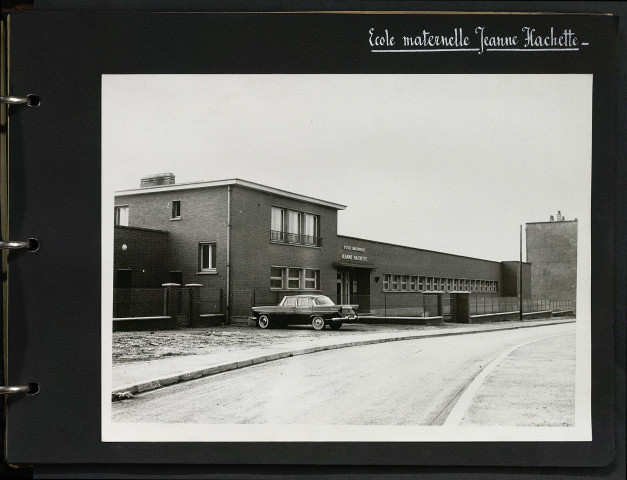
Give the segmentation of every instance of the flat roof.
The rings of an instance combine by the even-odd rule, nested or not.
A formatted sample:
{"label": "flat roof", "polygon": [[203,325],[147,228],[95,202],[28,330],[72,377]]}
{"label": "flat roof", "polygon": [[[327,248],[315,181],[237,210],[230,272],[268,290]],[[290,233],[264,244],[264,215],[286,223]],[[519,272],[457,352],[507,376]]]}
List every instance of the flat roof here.
{"label": "flat roof", "polygon": [[556,224],[569,223],[573,223],[578,222],[577,218],[572,220],[558,220],[550,221],[530,222],[526,222],[525,226],[526,225],[539,224]]}
{"label": "flat roof", "polygon": [[136,189],[122,190],[114,192],[116,196],[129,195],[135,195],[173,191],[210,188],[235,185],[279,196],[285,197],[315,204],[339,210],[344,210],[347,206],[283,190],[237,178],[229,179],[212,181],[190,182],[177,184],[143,187]]}
{"label": "flat roof", "polygon": [[361,241],[391,246],[432,253],[469,259],[474,260],[499,264],[503,263],[502,261],[498,261],[485,259],[450,253],[408,246],[404,245],[394,244],[387,242],[380,241],[338,234],[338,239],[345,238]]}

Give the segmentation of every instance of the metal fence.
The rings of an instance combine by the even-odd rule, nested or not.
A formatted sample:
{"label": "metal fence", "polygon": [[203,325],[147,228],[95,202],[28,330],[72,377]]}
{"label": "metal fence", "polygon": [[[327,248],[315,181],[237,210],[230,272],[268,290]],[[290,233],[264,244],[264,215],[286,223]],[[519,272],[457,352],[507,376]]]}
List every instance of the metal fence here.
{"label": "metal fence", "polygon": [[[495,313],[514,312],[518,312],[520,308],[518,297],[502,297],[488,296],[476,297],[470,296],[469,301],[470,315],[477,315]],[[523,313],[527,313],[543,311],[555,311],[574,310],[575,306],[575,302],[570,300],[529,299],[528,299],[523,299],[522,309]]]}
{"label": "metal fence", "polygon": [[168,289],[163,288],[141,289],[137,288],[127,289],[113,289],[113,318],[161,316],[168,315],[168,307],[177,314],[187,314],[191,311],[201,314],[224,313],[225,307],[225,302],[223,290],[198,287],[194,293],[190,288],[174,288],[169,292],[170,298],[168,298]]}
{"label": "metal fence", "polygon": [[[349,303],[359,305],[357,312],[359,316],[364,314],[385,317],[431,317],[439,315],[438,300],[437,295],[424,295],[419,293],[398,295],[384,293],[382,299],[378,301],[370,295],[352,295]],[[442,306],[448,302],[442,302]]]}

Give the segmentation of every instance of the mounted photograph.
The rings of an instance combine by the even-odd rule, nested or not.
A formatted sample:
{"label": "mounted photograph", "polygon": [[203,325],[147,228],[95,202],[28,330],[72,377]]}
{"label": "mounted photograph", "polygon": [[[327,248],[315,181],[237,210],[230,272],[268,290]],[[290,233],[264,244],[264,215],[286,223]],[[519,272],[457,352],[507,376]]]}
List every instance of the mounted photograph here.
{"label": "mounted photograph", "polygon": [[425,441],[585,441],[591,439],[590,311],[592,103],[592,74],[403,74],[310,74],[102,75],[102,440],[107,441],[239,442],[243,441],[390,442]]}

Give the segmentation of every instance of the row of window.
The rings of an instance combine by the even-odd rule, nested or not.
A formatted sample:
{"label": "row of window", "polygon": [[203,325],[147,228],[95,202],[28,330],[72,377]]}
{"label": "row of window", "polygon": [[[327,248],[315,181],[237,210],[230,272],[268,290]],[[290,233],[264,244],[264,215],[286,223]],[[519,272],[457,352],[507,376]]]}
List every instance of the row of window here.
{"label": "row of window", "polygon": [[320,290],[320,271],[317,269],[272,266],[271,269],[270,283],[271,289],[315,290]]}
{"label": "row of window", "polygon": [[[129,226],[129,207],[130,206],[126,205],[121,206],[114,206],[114,226]],[[181,220],[181,204],[180,200],[173,200],[171,207],[171,220]]]}
{"label": "row of window", "polygon": [[278,242],[316,246],[321,246],[320,239],[320,219],[318,215],[277,207],[272,207],[271,212],[271,241]]}
{"label": "row of window", "polygon": [[431,290],[450,291],[461,290],[475,292],[498,292],[498,281],[493,281],[447,278],[419,276],[401,275],[383,274],[383,291],[416,291]]}

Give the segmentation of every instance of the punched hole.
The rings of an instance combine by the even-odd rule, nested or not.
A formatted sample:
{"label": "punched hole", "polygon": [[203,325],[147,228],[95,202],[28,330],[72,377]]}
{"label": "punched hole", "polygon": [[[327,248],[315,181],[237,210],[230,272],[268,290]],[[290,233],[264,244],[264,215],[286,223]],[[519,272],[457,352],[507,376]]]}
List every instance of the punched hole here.
{"label": "punched hole", "polygon": [[29,94],[26,96],[28,100],[27,106],[32,107],[39,107],[40,105],[40,97],[37,95],[33,94]]}
{"label": "punched hole", "polygon": [[38,240],[34,238],[29,238],[28,243],[29,241],[28,250],[31,252],[35,252],[40,249],[40,244]]}
{"label": "punched hole", "polygon": [[35,395],[39,393],[40,389],[40,387],[38,383],[29,383],[27,384],[29,388],[29,389],[27,393],[29,395]]}

